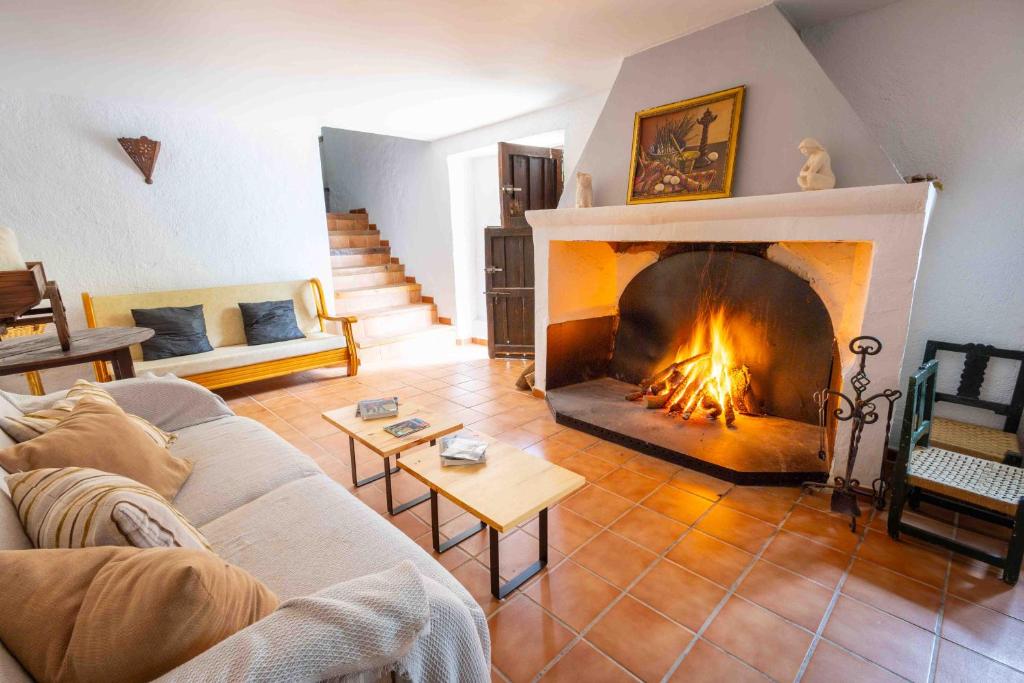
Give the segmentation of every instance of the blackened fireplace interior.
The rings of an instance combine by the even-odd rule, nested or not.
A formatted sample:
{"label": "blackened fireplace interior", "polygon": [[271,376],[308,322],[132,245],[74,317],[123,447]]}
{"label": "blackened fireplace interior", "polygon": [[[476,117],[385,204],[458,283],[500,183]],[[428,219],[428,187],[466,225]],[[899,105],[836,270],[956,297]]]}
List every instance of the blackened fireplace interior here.
{"label": "blackened fireplace interior", "polygon": [[[659,246],[660,259],[637,274],[624,289],[619,302],[619,314],[549,325],[547,348],[547,400],[558,422],[631,448],[740,484],[790,485],[827,479],[831,435],[821,430],[815,392],[837,384],[838,366],[835,337],[828,310],[807,281],[766,257],[769,244],[716,245],[676,244]],[[757,409],[737,417],[731,426],[700,411],[685,419],[625,398],[644,380],[678,360],[705,321],[708,310],[723,310],[732,359],[749,369],[749,387]],[[648,247],[618,244],[617,250]]]}

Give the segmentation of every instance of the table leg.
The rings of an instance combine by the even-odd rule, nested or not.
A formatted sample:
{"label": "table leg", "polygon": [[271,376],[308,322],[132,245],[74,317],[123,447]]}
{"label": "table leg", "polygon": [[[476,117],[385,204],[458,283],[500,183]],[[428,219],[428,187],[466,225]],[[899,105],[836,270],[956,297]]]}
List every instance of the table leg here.
{"label": "table leg", "polygon": [[111,358],[115,379],[135,378],[134,366],[129,347],[116,349],[112,354]]}
{"label": "table leg", "polygon": [[513,591],[542,570],[548,564],[548,538],[547,507],[540,511],[538,516],[539,526],[539,559],[516,576],[503,585],[500,581],[500,560],[498,531],[493,528],[489,528],[490,564],[490,578],[492,595],[499,599],[503,599]]}
{"label": "table leg", "polygon": [[438,511],[438,497],[437,492],[432,489],[430,490],[432,541],[434,550],[438,553],[443,553],[486,528],[487,524],[479,522],[457,535],[452,537],[443,543],[440,542],[439,520]]}
{"label": "table leg", "polygon": [[[383,472],[375,474],[361,480],[358,479],[355,451],[355,442],[353,437],[349,436],[350,466],[352,481],[354,487],[360,487],[378,480],[385,476]],[[392,473],[399,473],[397,467],[392,470]]]}
{"label": "table leg", "polygon": [[[399,471],[396,467],[393,471],[390,465],[390,458],[384,457],[384,470],[383,475],[385,479],[386,491],[386,499],[387,509],[390,515],[394,516],[426,501],[430,498],[430,493],[424,494],[409,501],[396,506],[394,505],[392,493],[391,475]],[[395,453],[396,462],[400,456],[400,453]]]}

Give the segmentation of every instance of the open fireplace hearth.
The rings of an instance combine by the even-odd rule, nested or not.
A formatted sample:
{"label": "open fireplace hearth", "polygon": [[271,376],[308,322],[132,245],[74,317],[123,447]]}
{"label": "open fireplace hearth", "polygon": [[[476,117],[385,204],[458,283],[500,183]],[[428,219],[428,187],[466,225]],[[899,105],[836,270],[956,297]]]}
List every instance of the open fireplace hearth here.
{"label": "open fireplace hearth", "polygon": [[[691,244],[662,245],[654,262],[636,273],[620,295],[618,315],[565,322],[548,327],[548,400],[558,422],[635,449],[682,464],[733,482],[748,484],[796,484],[827,479],[825,435],[814,393],[830,387],[834,381],[835,337],[827,308],[806,280],[766,257],[770,244],[719,245]],[[623,251],[635,245],[612,245]]]}
{"label": "open fireplace hearth", "polygon": [[775,416],[754,417],[738,416],[736,429],[728,429],[720,422],[697,417],[686,420],[668,418],[660,411],[646,409],[638,404],[625,402],[622,397],[636,385],[606,377],[548,391],[547,398],[558,423],[651,455],[739,484],[756,485],[798,485],[807,481],[826,481],[826,463],[818,458],[820,430],[814,425]]}

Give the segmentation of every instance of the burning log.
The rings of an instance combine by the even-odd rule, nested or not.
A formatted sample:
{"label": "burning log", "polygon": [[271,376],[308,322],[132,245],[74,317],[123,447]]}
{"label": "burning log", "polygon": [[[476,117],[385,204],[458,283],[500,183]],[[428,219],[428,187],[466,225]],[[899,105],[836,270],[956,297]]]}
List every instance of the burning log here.
{"label": "burning log", "polygon": [[670,414],[678,414],[686,421],[698,410],[704,411],[709,420],[723,416],[727,426],[733,426],[738,414],[756,415],[756,404],[750,384],[751,375],[747,366],[739,366],[724,371],[715,369],[710,352],[705,352],[682,361],[675,362],[641,383],[638,390],[626,396],[627,400],[635,401],[643,399],[649,409],[663,409]]}

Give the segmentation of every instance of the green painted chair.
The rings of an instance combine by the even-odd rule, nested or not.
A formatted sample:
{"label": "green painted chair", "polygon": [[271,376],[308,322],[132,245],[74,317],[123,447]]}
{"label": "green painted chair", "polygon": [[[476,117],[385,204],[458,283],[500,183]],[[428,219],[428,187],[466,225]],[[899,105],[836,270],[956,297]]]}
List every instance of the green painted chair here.
{"label": "green painted chair", "polygon": [[[1012,585],[1017,582],[1024,553],[1024,469],[929,445],[938,361],[929,359],[910,377],[898,453],[893,473],[891,502],[888,520],[888,533],[897,541],[903,533],[1003,569],[1003,581]],[[929,531],[902,520],[904,506],[909,503],[914,507],[920,502],[925,502],[1012,529],[1006,555],[1000,556]]]}

